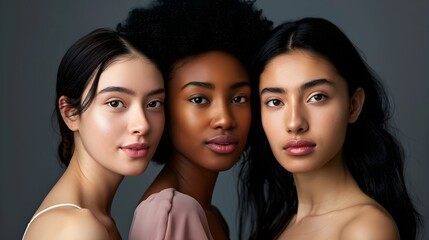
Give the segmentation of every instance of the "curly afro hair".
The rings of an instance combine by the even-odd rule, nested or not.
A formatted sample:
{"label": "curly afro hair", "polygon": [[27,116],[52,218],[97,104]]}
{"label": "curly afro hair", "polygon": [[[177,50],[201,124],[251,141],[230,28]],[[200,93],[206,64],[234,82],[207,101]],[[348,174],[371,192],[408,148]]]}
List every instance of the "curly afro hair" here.
{"label": "curly afro hair", "polygon": [[234,56],[248,69],[253,56],[257,50],[266,39],[272,28],[272,22],[264,17],[261,10],[254,9],[254,1],[226,0],[157,0],[148,7],[144,8],[138,8],[131,10],[125,22],[118,24],[117,29],[121,33],[127,35],[137,47],[145,48],[142,39],[149,35],[154,44],[152,51],[158,51],[154,55],[160,57],[154,60],[159,64],[167,78],[174,63],[181,59],[214,50],[226,52]]}
{"label": "curly afro hair", "polygon": [[[178,61],[195,56],[211,51],[220,51],[228,53],[237,58],[249,72],[252,59],[256,52],[268,38],[271,31],[273,23],[262,15],[262,11],[254,8],[254,1],[226,0],[155,0],[149,7],[137,8],[130,11],[126,20],[117,26],[117,31],[125,35],[137,48],[144,49],[149,56],[158,56],[153,59],[159,66],[164,76],[165,84],[169,81]],[[171,147],[169,137],[164,134],[153,159],[159,163],[165,163],[169,156]],[[149,48],[147,40],[148,35],[151,39]]]}

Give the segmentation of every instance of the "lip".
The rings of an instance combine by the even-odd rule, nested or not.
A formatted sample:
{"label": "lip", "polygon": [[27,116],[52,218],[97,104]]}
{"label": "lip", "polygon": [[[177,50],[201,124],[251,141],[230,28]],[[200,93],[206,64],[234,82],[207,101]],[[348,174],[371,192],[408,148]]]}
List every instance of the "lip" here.
{"label": "lip", "polygon": [[120,147],[121,150],[128,156],[132,158],[140,158],[145,157],[148,153],[150,146],[148,143],[133,143],[135,144],[131,144]]}
{"label": "lip", "polygon": [[238,139],[236,136],[230,135],[218,135],[206,141],[206,146],[211,150],[217,153],[222,154],[228,154],[234,151],[235,151],[236,147],[237,147]]}
{"label": "lip", "polygon": [[313,152],[316,146],[316,144],[315,143],[303,140],[291,140],[293,141],[289,141],[283,148],[289,155],[298,156],[303,156],[309,154]]}

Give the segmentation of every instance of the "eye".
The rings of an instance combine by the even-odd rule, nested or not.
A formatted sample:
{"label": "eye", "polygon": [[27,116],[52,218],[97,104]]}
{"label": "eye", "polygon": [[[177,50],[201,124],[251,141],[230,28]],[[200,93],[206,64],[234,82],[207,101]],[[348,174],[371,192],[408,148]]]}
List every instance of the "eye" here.
{"label": "eye", "polygon": [[194,97],[189,100],[189,101],[196,104],[204,104],[208,103],[208,100],[206,98],[202,97]]}
{"label": "eye", "polygon": [[159,100],[154,100],[156,101],[152,101],[147,104],[147,107],[153,109],[157,108],[157,109],[162,107],[164,104],[163,102]]}
{"label": "eye", "polygon": [[281,100],[276,99],[272,99],[267,101],[266,102],[265,104],[270,107],[276,107],[284,105],[283,102],[279,101]]}
{"label": "eye", "polygon": [[119,109],[124,108],[124,105],[122,101],[118,100],[114,100],[107,102],[107,103],[110,107]]}
{"label": "eye", "polygon": [[233,98],[232,101],[234,103],[243,103],[247,102],[247,97],[243,96],[237,96]]}
{"label": "eye", "polygon": [[310,102],[320,102],[326,100],[328,97],[326,95],[322,94],[316,94],[312,96],[311,96],[309,100],[307,101]]}

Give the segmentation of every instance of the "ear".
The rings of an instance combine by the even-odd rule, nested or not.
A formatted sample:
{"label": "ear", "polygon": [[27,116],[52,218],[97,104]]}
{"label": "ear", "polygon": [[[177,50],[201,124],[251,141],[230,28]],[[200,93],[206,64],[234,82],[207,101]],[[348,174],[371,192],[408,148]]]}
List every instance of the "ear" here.
{"label": "ear", "polygon": [[69,98],[65,96],[61,96],[58,101],[58,106],[63,120],[68,127],[71,131],[76,131],[78,130],[78,126],[79,118],[77,115],[74,115],[75,109],[71,106],[69,102]]}
{"label": "ear", "polygon": [[357,88],[350,100],[349,113],[349,123],[354,123],[358,118],[362,110],[365,99],[365,93],[363,89],[361,88]]}

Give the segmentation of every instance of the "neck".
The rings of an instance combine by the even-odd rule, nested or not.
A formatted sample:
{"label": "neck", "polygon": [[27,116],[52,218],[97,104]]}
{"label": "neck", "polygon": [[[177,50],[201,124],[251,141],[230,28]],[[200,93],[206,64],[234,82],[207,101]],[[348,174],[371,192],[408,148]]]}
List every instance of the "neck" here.
{"label": "neck", "polygon": [[173,180],[175,189],[196,199],[205,210],[211,210],[211,202],[215,184],[219,173],[215,171],[211,171],[204,168],[193,163],[188,160],[181,159],[176,157],[171,157],[162,172],[166,172]]}
{"label": "neck", "polygon": [[111,217],[111,208],[114,196],[123,178],[123,176],[109,171],[94,162],[84,163],[76,158],[73,158],[70,163],[64,175],[74,183],[75,188],[78,192],[78,200],[82,207],[87,208],[94,212],[97,216],[99,214]]}
{"label": "neck", "polygon": [[297,221],[308,215],[318,215],[349,207],[354,204],[354,201],[357,200],[356,196],[361,195],[362,192],[348,170],[344,165],[342,159],[338,158],[339,159],[334,159],[321,168],[315,171],[304,173],[298,173],[294,174],[294,178],[297,191],[298,201],[298,208],[296,218]]}

